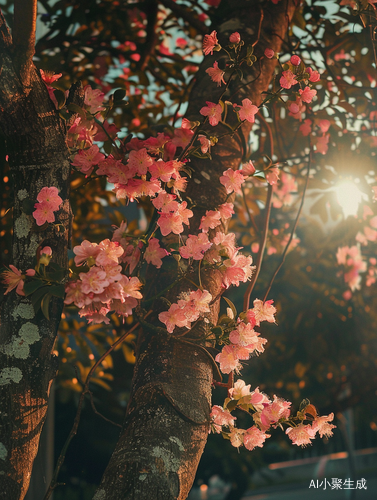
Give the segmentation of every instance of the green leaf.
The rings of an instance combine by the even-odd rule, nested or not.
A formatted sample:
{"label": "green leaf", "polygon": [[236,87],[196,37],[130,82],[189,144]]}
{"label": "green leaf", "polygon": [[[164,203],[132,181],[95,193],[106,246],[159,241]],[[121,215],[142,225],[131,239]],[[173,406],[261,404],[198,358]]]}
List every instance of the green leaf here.
{"label": "green leaf", "polygon": [[25,282],[24,286],[24,290],[25,296],[27,296],[33,293],[38,289],[44,285],[43,281],[42,281],[38,279],[34,279],[29,281],[29,280]]}
{"label": "green leaf", "polygon": [[51,300],[51,296],[49,293],[43,297],[41,304],[41,309],[43,314],[48,321],[49,319],[49,305]]}
{"label": "green leaf", "polygon": [[64,105],[66,101],[65,93],[63,91],[56,89],[53,92],[58,104],[58,109],[61,109]]}
{"label": "green leaf", "polygon": [[112,150],[112,142],[109,140],[104,143],[104,149],[107,154],[111,154]]}
{"label": "green leaf", "polygon": [[37,313],[41,306],[42,301],[49,291],[50,287],[48,286],[43,286],[33,293],[31,297],[31,300],[35,313]]}
{"label": "green leaf", "polygon": [[54,296],[61,298],[64,298],[65,296],[65,287],[62,283],[61,285],[53,285],[49,287],[49,293]]}
{"label": "green leaf", "polygon": [[79,114],[83,121],[84,120],[86,119],[86,111],[76,104],[74,103],[70,103],[67,107],[68,110],[71,111],[76,114]]}
{"label": "green leaf", "polygon": [[237,316],[237,311],[235,306],[231,300],[224,296],[223,298],[227,303],[231,309],[233,313],[235,319]]}
{"label": "green leaf", "polygon": [[227,404],[227,408],[230,412],[232,411],[237,407],[238,401],[236,400],[232,400]]}
{"label": "green leaf", "polygon": [[27,198],[22,201],[22,210],[26,215],[30,215],[33,213],[34,209],[35,202],[34,202],[28,198]]}
{"label": "green leaf", "polygon": [[66,273],[67,272],[63,269],[55,271],[48,273],[46,273],[47,278],[52,281],[57,281],[59,282],[64,279]]}
{"label": "green leaf", "polygon": [[66,111],[67,110],[61,109],[59,111],[59,116],[64,120],[69,120],[71,118],[71,114]]}
{"label": "green leaf", "polygon": [[126,95],[126,91],[123,89],[119,89],[114,92],[113,97],[115,102],[120,101],[122,101]]}

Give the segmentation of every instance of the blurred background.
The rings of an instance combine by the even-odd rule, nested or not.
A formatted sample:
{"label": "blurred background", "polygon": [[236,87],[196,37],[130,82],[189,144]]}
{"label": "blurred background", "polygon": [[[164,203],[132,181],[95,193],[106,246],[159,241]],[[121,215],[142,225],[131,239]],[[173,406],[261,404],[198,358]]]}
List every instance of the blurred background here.
{"label": "blurred background", "polygon": [[[272,138],[276,149],[271,161],[279,162],[282,181],[275,190],[266,254],[252,298],[262,298],[280,261],[292,230],[304,189],[306,171],[310,167],[310,179],[303,210],[284,264],[273,283],[269,296],[278,309],[277,325],[263,325],[259,331],[268,341],[265,353],[245,363],[241,378],[264,393],[289,399],[296,408],[304,397],[310,400],[323,416],[335,412],[334,438],[316,440],[311,447],[302,449],[291,445],[284,433],[277,431],[261,450],[236,449],[217,435],[210,435],[189,500],[292,499],[297,497],[370,500],[377,497],[377,365],[376,222],[371,185],[376,182],[376,69],[373,44],[363,12],[373,13],[368,3],[306,0],[298,10],[280,61],[287,62],[293,51],[321,73],[317,102],[305,116],[295,116],[284,103],[277,102],[260,114],[250,138],[250,158],[261,171],[268,162]],[[77,80],[101,89],[107,95],[119,87],[126,91],[127,106],[114,108],[108,119],[121,130],[120,137],[130,133],[144,138],[162,131],[173,134],[174,126],[179,126],[200,60],[202,35],[211,31],[211,24],[227,16],[222,0],[152,1],[44,1],[38,2],[39,14],[35,66],[63,74],[58,84],[65,91]],[[66,484],[54,491],[54,500],[90,500],[114,448],[129,396],[134,359],[132,337],[106,358],[91,380],[92,403],[86,399],[78,431],[67,452],[58,482]],[[60,370],[52,391],[53,397],[27,500],[41,500],[52,470],[72,426],[83,382],[92,364],[135,322],[131,316],[123,325],[114,317],[111,327],[85,324],[72,307],[65,310],[55,350],[59,356]],[[133,234],[141,234],[152,211],[146,199],[128,205],[118,201],[103,178],[84,179],[77,171],[72,174],[72,202],[74,214],[74,246],[83,240],[98,241],[111,236],[111,227],[126,219]],[[257,256],[265,207],[266,185],[263,179],[249,181],[230,228],[245,251]],[[12,209],[9,202],[12,192],[6,156],[0,155],[1,201],[1,263],[10,265]],[[356,246],[365,268],[355,286],[346,278],[355,263],[338,264],[337,249]],[[227,293],[241,312],[245,285]],[[309,166],[308,134],[301,126],[307,124],[316,151]],[[13,3],[4,0],[0,3],[11,27]],[[226,389],[214,389],[213,404],[223,404]],[[247,425],[242,414],[237,415],[239,426]]]}

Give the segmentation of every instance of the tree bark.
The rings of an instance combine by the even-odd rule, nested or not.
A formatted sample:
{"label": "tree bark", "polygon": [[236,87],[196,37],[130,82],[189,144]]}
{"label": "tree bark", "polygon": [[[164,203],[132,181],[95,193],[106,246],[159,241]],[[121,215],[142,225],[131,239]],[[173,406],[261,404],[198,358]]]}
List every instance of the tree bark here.
{"label": "tree bark", "polygon": [[[139,337],[131,397],[123,429],[112,457],[93,500],[148,500],[152,499],[161,500],[185,499],[190,491],[208,435],[212,380],[217,376],[213,360],[205,348],[184,340],[171,337],[157,329],[159,310],[154,310],[154,325],[144,328]],[[243,81],[233,79],[224,98],[239,104],[246,96],[255,104],[260,104],[263,97],[261,93],[267,90],[275,69],[276,61],[262,58],[265,48],[272,48],[275,52],[279,52],[296,5],[293,1],[284,0],[275,6],[270,2],[262,9],[262,4],[255,1],[236,0],[232,2],[222,1],[216,12],[212,28],[217,31],[220,45],[227,46],[230,33],[238,31],[246,44],[252,44],[259,38],[254,51],[259,60],[253,67],[245,66]],[[212,150],[212,161],[192,158],[190,166],[193,171],[186,194],[196,205],[194,216],[190,221],[190,233],[195,233],[206,210],[210,210],[225,202],[226,194],[219,181],[223,171],[229,168],[236,169],[247,153],[248,138],[252,125],[247,122],[236,133],[222,138]],[[192,120],[201,120],[200,110],[206,101],[217,102],[222,92],[221,88],[215,89],[205,71],[216,59],[222,69],[225,65],[224,56],[216,52],[214,57],[206,57],[198,72],[195,85],[190,96],[187,117]],[[203,275],[203,286],[216,298],[221,292],[221,275],[213,272]],[[154,286],[155,293],[176,279],[173,270],[165,271],[163,265],[157,277],[158,285]],[[190,331],[190,337],[199,338],[205,327],[202,322]],[[169,293],[168,299],[176,303],[178,293],[189,289],[179,286]],[[212,306],[210,319],[215,325],[219,307],[219,299]],[[229,130],[219,126],[215,132],[221,134]]]}
{"label": "tree bark", "polygon": [[[18,46],[14,45],[0,10],[0,132],[5,138],[14,192],[13,221],[13,264],[23,272],[35,266],[36,253],[39,245],[50,246],[53,252],[53,261],[67,269],[67,251],[70,231],[69,180],[70,167],[65,139],[66,131],[64,121],[60,119],[43,82],[32,63],[30,51],[22,57]],[[57,359],[52,353],[63,305],[62,299],[52,299],[50,306],[50,321],[40,312],[36,315],[29,298],[20,296],[13,290],[2,300],[0,317],[0,498],[6,500],[22,500],[28,488],[34,458],[37,452],[39,439],[46,413],[50,386],[57,370]],[[56,226],[38,227],[33,218],[25,208],[25,203],[35,203],[39,191],[45,186],[58,188],[63,203],[56,215],[56,224],[62,224],[59,231]]]}

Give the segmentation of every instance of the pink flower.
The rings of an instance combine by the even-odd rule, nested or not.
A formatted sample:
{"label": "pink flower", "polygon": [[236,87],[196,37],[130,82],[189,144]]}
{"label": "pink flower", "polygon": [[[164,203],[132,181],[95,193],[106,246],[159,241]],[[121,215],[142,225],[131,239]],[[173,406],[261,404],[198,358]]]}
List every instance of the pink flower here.
{"label": "pink flower", "polygon": [[114,123],[110,123],[106,120],[105,119],[101,126],[98,125],[99,129],[97,133],[95,134],[94,139],[95,141],[99,141],[104,142],[109,140],[109,136],[113,139],[114,139],[119,131],[119,130]]}
{"label": "pink flower", "polygon": [[230,412],[217,405],[213,405],[210,415],[212,422],[214,428],[217,433],[220,433],[222,429],[222,426],[233,426],[236,417],[233,417]]}
{"label": "pink flower", "polygon": [[100,251],[100,249],[96,243],[91,243],[85,239],[80,245],[73,247],[73,251],[76,255],[74,259],[76,266],[81,266],[86,260],[90,266],[95,264],[95,260],[97,256]]}
{"label": "pink flower", "polygon": [[40,71],[41,77],[45,84],[49,85],[50,84],[59,79],[62,75],[61,73],[57,74],[52,73],[54,72],[47,71],[43,71],[41,68]]}
{"label": "pink flower", "polygon": [[88,150],[81,149],[75,156],[71,164],[77,167],[80,171],[88,176],[92,173],[94,166],[99,164],[105,157],[102,153],[101,154],[97,145],[93,145]]}
{"label": "pink flower", "polygon": [[207,137],[203,135],[199,135],[198,138],[198,139],[200,142],[201,146],[200,148],[202,153],[205,154],[210,151],[211,143],[211,142]]}
{"label": "pink flower", "polygon": [[232,398],[236,400],[240,400],[242,397],[244,402],[248,401],[249,400],[249,396],[251,396],[250,389],[251,385],[246,385],[244,381],[242,379],[238,379],[234,385],[234,387],[228,390],[229,394]]}
{"label": "pink flower", "polygon": [[96,257],[96,264],[103,266],[109,265],[109,266],[118,264],[119,258],[123,255],[124,251],[122,247],[120,246],[118,242],[112,242],[108,239],[105,239],[98,244],[99,251]]}
{"label": "pink flower", "polygon": [[162,263],[161,259],[167,256],[168,252],[164,249],[160,247],[158,238],[151,238],[149,241],[148,246],[144,254],[144,257],[147,263],[150,263],[157,267],[158,269],[161,268]]}
{"label": "pink flower", "polygon": [[334,417],[333,413],[329,414],[331,415],[326,416],[318,417],[313,421],[312,426],[313,430],[316,432],[318,431],[321,438],[324,436],[328,438],[332,436],[333,434],[332,429],[337,427],[333,425],[329,423],[329,422],[333,421]]}
{"label": "pink flower", "polygon": [[256,447],[263,447],[265,440],[271,436],[258,429],[256,426],[252,426],[251,428],[247,429],[243,440],[245,448],[251,451]]}
{"label": "pink flower", "polygon": [[243,441],[244,433],[247,432],[243,429],[239,429],[232,427],[230,430],[230,439],[232,446],[239,448],[243,443]]}
{"label": "pink flower", "polygon": [[106,272],[98,267],[94,266],[86,273],[81,273],[79,274],[82,284],[81,286],[82,292],[87,294],[91,292],[97,294],[102,293],[109,284],[109,282],[106,276]]}
{"label": "pink flower", "polygon": [[139,290],[141,288],[142,284],[137,277],[133,277],[129,278],[126,276],[122,275],[121,280],[119,281],[122,287],[124,297],[127,298],[131,297],[135,299],[141,299],[142,295]]}
{"label": "pink flower", "polygon": [[165,191],[163,190],[162,189],[156,198],[152,200],[152,203],[156,209],[160,210],[164,213],[175,212],[178,208],[178,203],[179,202],[175,201],[176,197],[177,196],[169,194]]}
{"label": "pink flower", "polygon": [[328,134],[323,134],[323,135],[316,138],[316,142],[315,144],[316,148],[316,152],[323,154],[326,154],[328,150],[328,144],[330,137],[330,135]]}
{"label": "pink flower", "polygon": [[159,314],[159,320],[166,325],[167,331],[171,334],[174,330],[175,326],[182,327],[188,327],[188,320],[185,315],[183,310],[178,304],[174,303],[170,307],[168,311],[165,311]]}
{"label": "pink flower", "polygon": [[230,43],[234,44],[238,44],[241,40],[241,37],[239,33],[237,32],[235,32],[231,34],[229,38]]}
{"label": "pink flower", "polygon": [[43,187],[37,196],[37,201],[40,203],[44,202],[54,211],[58,211],[59,207],[63,201],[59,195],[58,194],[59,190],[55,187]]}
{"label": "pink flower", "polygon": [[276,185],[279,179],[279,172],[280,172],[278,167],[271,167],[273,168],[269,168],[265,173],[265,175],[267,182],[271,185]]}
{"label": "pink flower", "polygon": [[253,105],[251,101],[247,98],[246,98],[242,100],[242,105],[239,110],[238,113],[241,121],[246,120],[251,123],[255,123],[255,115],[259,110],[257,106]]}
{"label": "pink flower", "polygon": [[315,436],[316,431],[309,425],[305,425],[301,423],[298,426],[293,428],[291,427],[286,430],[286,433],[291,440],[293,444],[304,447],[306,445],[311,444],[311,441]]}
{"label": "pink flower", "polygon": [[23,291],[24,284],[24,280],[26,276],[35,276],[35,269],[30,269],[26,271],[25,275],[13,265],[9,265],[9,269],[8,269],[1,273],[2,281],[7,287],[6,292],[5,290],[4,295],[8,294],[11,290],[16,289],[16,294],[23,296],[25,295]]}
{"label": "pink flower", "polygon": [[183,231],[183,224],[189,225],[189,218],[193,217],[193,212],[186,208],[188,203],[184,201],[180,204],[177,203],[177,207],[176,211],[167,213],[165,212],[160,213],[160,216],[157,222],[163,236],[166,236],[172,232],[175,234],[181,234]]}
{"label": "pink flower", "polygon": [[320,73],[317,71],[315,71],[310,68],[306,68],[306,72],[309,73],[309,81],[313,83],[318,82],[320,79]]}
{"label": "pink flower", "polygon": [[235,345],[225,345],[222,350],[221,353],[217,354],[215,359],[220,365],[220,369],[222,373],[227,374],[234,370],[238,370],[241,366],[239,362],[238,351],[238,347]]}
{"label": "pink flower", "polygon": [[44,202],[40,203],[36,203],[33,207],[37,209],[32,214],[38,226],[42,226],[45,222],[54,223],[55,219],[54,211],[48,203]]}
{"label": "pink flower", "polygon": [[296,77],[291,70],[285,70],[287,71],[283,71],[282,76],[280,79],[280,84],[282,88],[289,89],[298,83],[296,79]]}
{"label": "pink flower", "polygon": [[138,175],[144,175],[147,173],[148,169],[153,163],[153,159],[148,155],[147,150],[144,148],[137,151],[131,151],[129,155],[128,166],[130,169]]}
{"label": "pink flower", "polygon": [[313,98],[317,93],[318,92],[314,89],[309,88],[311,87],[306,86],[304,90],[300,89],[299,90],[300,95],[303,102],[310,103],[311,103]]}
{"label": "pink flower", "polygon": [[269,300],[264,302],[256,298],[253,303],[253,310],[255,317],[255,323],[258,327],[261,321],[266,321],[270,323],[275,323],[275,319],[274,315],[276,314],[276,308],[272,305],[274,300]]}
{"label": "pink flower", "polygon": [[229,194],[233,192],[240,194],[242,194],[241,185],[245,182],[245,178],[239,170],[233,170],[230,168],[223,172],[223,174],[219,179],[221,184],[226,188],[226,192]]}
{"label": "pink flower", "polygon": [[218,124],[221,119],[222,112],[222,108],[220,104],[216,104],[208,101],[206,101],[207,106],[200,109],[200,114],[204,116],[208,116],[210,125],[215,126]]}
{"label": "pink flower", "polygon": [[266,48],[264,52],[264,55],[268,58],[270,59],[273,58],[275,53],[273,49],[269,48]]}
{"label": "pink flower", "polygon": [[185,128],[181,127],[183,128],[175,129],[174,132],[174,136],[172,140],[172,144],[177,147],[180,147],[185,148],[190,142],[194,134],[194,131],[190,129]]}
{"label": "pink flower", "polygon": [[215,48],[218,44],[217,33],[216,31],[212,31],[210,35],[205,35],[203,41],[203,49],[204,55],[213,54],[214,47]]}
{"label": "pink flower", "polygon": [[176,43],[175,41],[177,47],[182,49],[186,47],[187,43],[187,42],[188,41],[183,38],[180,37],[176,39]]}
{"label": "pink flower", "polygon": [[278,398],[274,395],[274,400],[263,409],[260,416],[262,425],[267,429],[271,424],[275,424],[281,419],[288,419],[290,415],[290,410],[291,402]]}
{"label": "pink flower", "polygon": [[323,119],[319,121],[318,125],[320,128],[322,133],[326,133],[328,130],[331,124],[329,120]]}
{"label": "pink flower", "polygon": [[310,119],[305,119],[305,121],[300,125],[299,129],[303,136],[308,136],[312,131],[312,126],[311,128],[312,122]]}
{"label": "pink flower", "polygon": [[105,109],[102,105],[105,96],[103,92],[98,89],[92,89],[90,85],[85,86],[85,95],[84,102],[86,106],[88,106],[90,113],[94,114]]}
{"label": "pink flower", "polygon": [[209,229],[213,229],[219,225],[221,224],[221,215],[219,211],[214,211],[210,210],[212,211],[206,211],[206,215],[202,217],[201,222],[199,229],[201,229],[205,233],[209,231]]}
{"label": "pink flower", "polygon": [[190,234],[186,241],[185,246],[181,246],[178,251],[183,258],[187,259],[191,257],[195,260],[199,260],[203,259],[204,254],[213,244],[209,242],[207,234],[200,232],[198,236]]}
{"label": "pink flower", "polygon": [[233,214],[235,213],[233,209],[234,206],[233,203],[226,202],[218,207],[218,212],[220,213],[221,217],[221,218],[226,220],[232,217]]}
{"label": "pink flower", "polygon": [[215,60],[213,67],[206,69],[206,73],[211,77],[212,81],[216,82],[218,86],[221,86],[221,83],[226,83],[223,77],[224,77],[225,72],[218,68],[218,64]]}
{"label": "pink flower", "polygon": [[257,342],[257,337],[259,334],[253,330],[251,324],[245,324],[244,322],[240,322],[237,326],[235,330],[230,333],[229,338],[230,342],[243,346],[247,346],[253,343]]}
{"label": "pink flower", "polygon": [[301,62],[301,61],[300,57],[296,55],[292,55],[290,60],[291,64],[295,66],[299,66]]}
{"label": "pink flower", "polygon": [[175,161],[171,161],[165,162],[161,159],[156,160],[149,168],[152,177],[161,179],[164,182],[169,182],[172,177],[172,175],[178,171],[181,165],[180,162]]}
{"label": "pink flower", "polygon": [[245,282],[249,280],[254,270],[255,270],[255,266],[252,266],[252,257],[240,254],[236,254],[230,259],[224,261],[225,272],[223,274],[223,284],[227,289],[230,285],[239,286],[239,282]]}
{"label": "pink flower", "polygon": [[242,169],[239,171],[246,177],[254,175],[254,174],[256,170],[251,160],[248,160],[250,161],[242,165]]}

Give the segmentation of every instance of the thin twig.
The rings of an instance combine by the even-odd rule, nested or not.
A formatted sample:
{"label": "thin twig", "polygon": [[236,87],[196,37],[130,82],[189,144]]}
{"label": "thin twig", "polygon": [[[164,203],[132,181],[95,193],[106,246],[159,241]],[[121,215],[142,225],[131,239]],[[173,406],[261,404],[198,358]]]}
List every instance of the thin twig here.
{"label": "thin twig", "polygon": [[312,152],[312,148],[310,145],[310,152],[308,160],[308,164],[306,180],[299,209],[293,226],[290,237],[286,246],[283,253],[282,258],[280,263],[276,269],[271,279],[263,299],[263,303],[266,299],[271,289],[273,283],[277,275],[285,261],[285,258],[289,247],[292,241],[295,230],[296,230],[299,219],[304,202],[308,184],[310,172]]}
{"label": "thin twig", "polygon": [[261,267],[268,234],[269,222],[271,211],[271,202],[272,198],[273,186],[269,184],[268,189],[265,210],[265,219],[264,226],[259,249],[258,254],[256,266],[256,270],[254,274],[251,279],[244,297],[243,310],[245,311],[249,308],[250,298],[252,292],[260,272]]}
{"label": "thin twig", "polygon": [[107,422],[111,424],[120,428],[122,428],[123,427],[119,424],[109,419],[99,412],[98,411],[95,406],[93,398],[93,395],[91,391],[89,391],[90,399],[92,408],[94,413],[99,416]]}
{"label": "thin twig", "polygon": [[[90,393],[89,388],[89,382],[95,370],[109,354],[129,336],[139,325],[137,322],[130,330],[123,335],[113,344],[108,349],[91,368],[87,376],[85,384],[79,400],[77,411],[72,428],[68,436],[60,454],[48,489],[43,499],[44,500],[48,500],[50,497],[54,489],[58,486],[57,479],[60,469],[64,462],[67,450],[71,441],[76,434],[80,420],[83,403],[87,393]],[[146,316],[150,314],[150,310]]]}

